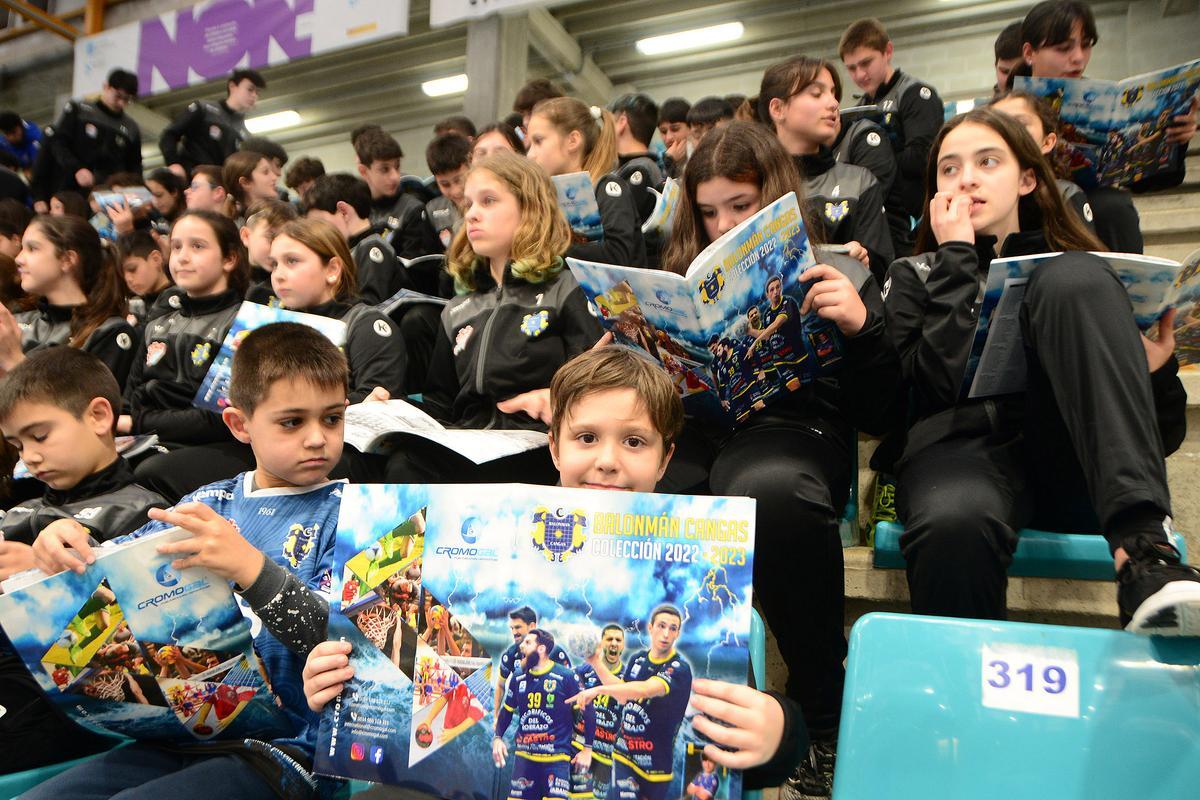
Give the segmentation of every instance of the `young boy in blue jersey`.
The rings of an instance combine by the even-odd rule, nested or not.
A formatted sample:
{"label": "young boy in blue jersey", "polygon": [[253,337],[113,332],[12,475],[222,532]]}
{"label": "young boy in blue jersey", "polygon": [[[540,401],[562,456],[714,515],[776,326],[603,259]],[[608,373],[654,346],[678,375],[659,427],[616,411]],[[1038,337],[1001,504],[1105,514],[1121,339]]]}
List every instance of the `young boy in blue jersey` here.
{"label": "young boy in blue jersey", "polygon": [[[665,370],[625,348],[608,346],[587,351],[561,367],[555,375],[550,388],[553,420],[550,433],[551,450],[563,487],[652,492],[665,471],[684,419],[681,399]],[[808,749],[807,734],[798,707],[778,694],[760,692],[747,686],[702,679],[690,680],[691,704],[700,714],[692,718],[693,729],[716,744],[707,745],[703,753],[721,767],[746,770],[744,788],[780,785]],[[304,690],[311,709],[318,711],[340,694],[345,681],[355,674],[348,661],[350,642],[325,641],[313,648],[304,667]],[[666,630],[661,631],[662,646],[670,653],[679,630],[678,615],[659,611],[651,622]],[[573,704],[595,709],[600,697],[619,694],[605,681],[606,685],[588,690],[591,696]],[[603,661],[609,669],[619,662],[624,636],[620,645],[603,646]],[[633,674],[633,659],[621,670],[627,681],[641,682],[647,676],[641,667]],[[605,800],[607,793],[596,775],[595,797]],[[687,706],[687,691],[676,681],[674,690]],[[649,681],[663,687],[681,668],[670,676]]]}
{"label": "young boy in blue jersey", "polygon": [[[588,745],[575,754],[572,742],[576,708],[568,701],[580,692],[575,673],[552,658],[551,654],[556,646],[552,634],[535,628],[525,635],[520,645],[522,670],[514,675],[499,709],[492,747],[493,761],[498,768],[504,766],[509,751],[503,737],[514,717],[519,721],[515,740],[515,761],[508,794],[509,800],[567,800],[570,788],[570,775],[572,764],[586,770],[591,764],[592,750]],[[591,706],[583,708],[586,743],[593,739],[595,720]]]}
{"label": "young boy in blue jersey", "polygon": [[[307,617],[307,606],[295,603],[295,596],[328,589],[342,484],[326,478],[340,457],[349,369],[343,355],[327,338],[306,325],[279,322],[253,332],[242,341],[233,360],[229,407],[222,414],[233,435],[252,446],[256,462],[255,470],[197,489],[172,509],[151,511],[152,521],[129,536],[135,538],[179,525],[194,536],[158,549],[176,556],[175,569],[202,566],[231,581],[250,611],[255,648],[292,725],[291,735],[269,742],[249,741],[175,747],[137,742],[49,780],[26,796],[32,798],[95,798],[205,800],[214,797],[275,797],[304,800],[318,796],[318,783],[309,772],[319,718],[308,709],[300,693],[302,661],[280,642],[294,639],[294,629],[325,623]],[[79,563],[62,545],[72,547],[83,561],[94,557],[85,540],[62,537],[55,552],[44,551],[38,561],[62,568]]]}

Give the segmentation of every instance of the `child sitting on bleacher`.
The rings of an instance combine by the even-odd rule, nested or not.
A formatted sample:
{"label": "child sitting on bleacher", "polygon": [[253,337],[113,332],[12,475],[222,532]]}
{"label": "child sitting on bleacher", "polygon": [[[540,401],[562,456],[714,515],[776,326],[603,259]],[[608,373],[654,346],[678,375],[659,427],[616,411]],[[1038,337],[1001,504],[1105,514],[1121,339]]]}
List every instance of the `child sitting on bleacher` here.
{"label": "child sitting on bleacher", "polygon": [[193,169],[189,185],[183,190],[187,211],[210,211],[226,215],[229,207],[228,195],[223,182],[223,171],[220,165],[199,165]]}
{"label": "child sitting on bleacher", "polygon": [[443,248],[448,249],[454,236],[462,225],[462,214],[465,203],[464,194],[466,174],[470,166],[472,141],[457,133],[448,133],[434,139],[426,149],[426,161],[442,195],[429,201],[426,205],[427,218]]}
{"label": "child sitting on bleacher", "polygon": [[91,352],[102,360],[121,385],[125,384],[136,351],[137,333],[125,318],[128,309],[120,276],[115,245],[101,240],[94,228],[81,218],[38,216],[30,223],[24,232],[21,251],[16,258],[23,290],[38,300],[35,308],[14,315],[0,309],[0,369],[10,370],[23,360],[26,354],[47,347],[66,345]]}
{"label": "child sitting on bleacher", "polygon": [[[113,428],[121,399],[119,386],[105,365],[93,355],[73,348],[57,347],[35,352],[0,381],[0,426],[7,441],[17,449],[33,476],[47,485],[44,494],[8,510],[0,524],[0,580],[34,566],[33,542],[40,535],[55,539],[66,534],[104,542],[144,525],[149,509],[168,505],[162,497],[135,484],[132,470],[116,450]],[[6,636],[0,633],[0,706],[7,710],[0,718],[0,775],[86,755],[109,745],[111,741],[77,728],[52,706],[10,646]]]}
{"label": "child sitting on bleacher", "polygon": [[163,292],[172,285],[163,254],[153,235],[149,231],[136,230],[119,238],[118,245],[122,276],[129,299],[129,313],[126,319],[137,328],[143,326],[153,311],[157,316],[156,304]]}
{"label": "child sitting on bleacher", "polygon": [[[1164,456],[1183,441],[1185,401],[1174,355],[1173,310],[1159,322],[1157,342],[1139,334],[1122,281],[1105,261],[1087,253],[1103,247],[1065,207],[1046,160],[1019,121],[983,107],[946,122],[933,144],[925,188],[929,210],[918,232],[916,257],[896,261],[889,271],[888,332],[897,347],[912,399],[911,423],[897,473],[896,509],[906,531],[900,539],[914,612],[1000,620],[1006,616],[1006,574],[1022,527],[1105,534],[1114,557],[1121,624],[1133,630],[1162,635],[1200,635],[1200,572],[1184,564],[1166,538],[1172,522]],[[977,323],[982,281],[993,258],[1064,251],[1063,256],[1039,265],[1029,279],[1020,311],[1029,384],[1024,393],[964,400],[959,397]]]}
{"label": "child sitting on bleacher", "polygon": [[277,199],[257,201],[247,209],[246,219],[239,232],[241,240],[246,249],[250,270],[250,283],[245,295],[246,300],[265,305],[278,306],[280,302],[273,292],[271,282],[272,263],[270,259],[271,243],[283,225],[298,218],[298,213],[293,205]]}
{"label": "child sitting on bleacher", "polygon": [[[218,414],[192,406],[192,401],[235,317],[248,285],[247,255],[233,220],[213,212],[188,211],[177,220],[171,231],[170,269],[181,292],[170,297],[173,310],[148,322],[127,383],[124,412],[118,421],[117,433],[156,433],[163,445],[171,449],[198,444],[230,441],[229,432]],[[205,482],[189,480],[190,458],[169,453],[152,456],[137,465],[138,479],[173,500]]]}
{"label": "child sitting on bleacher", "polygon": [[401,189],[401,161],[403,153],[398,142],[378,126],[366,126],[351,136],[358,163],[358,172],[370,189],[371,203],[369,218],[372,225],[385,225],[387,232],[385,236],[397,256],[412,259],[439,250],[426,220],[424,203]]}
{"label": "child sitting on bleacher", "polygon": [[[551,387],[554,422],[551,428],[551,451],[563,487],[652,492],[668,466],[683,419],[682,402],[669,376],[657,365],[625,348],[612,346],[586,351],[557,371]],[[794,767],[808,739],[798,708],[784,697],[725,682],[699,679],[692,684],[691,705],[702,714],[693,717],[694,730],[713,741],[703,752],[709,760],[729,768],[748,769],[746,788],[778,785]],[[291,644],[300,649],[312,648],[304,669],[304,686],[310,709],[319,712],[338,695],[354,670],[347,664],[352,645],[343,641],[322,641],[322,625]],[[593,757],[593,766],[612,761],[601,749]],[[311,617],[320,613],[321,606],[315,604]]]}
{"label": "child sitting on bleacher", "polygon": [[[201,565],[230,581],[265,625],[254,637],[254,646],[293,729],[290,736],[267,743],[252,740],[170,747],[137,741],[54,777],[25,795],[29,798],[113,797],[159,799],[165,792],[178,795],[182,787],[193,787],[188,794],[230,798],[275,797],[304,800],[318,795],[318,783],[310,772],[318,717],[308,710],[299,692],[301,661],[275,637],[314,624],[302,615],[289,615],[286,584],[305,592],[328,587],[342,486],[326,479],[342,450],[342,432],[348,370],[345,358],[326,337],[305,325],[278,323],[256,330],[243,340],[234,358],[230,395],[232,403],[223,416],[235,436],[255,449],[255,470],[203,487],[170,511],[152,511],[154,521],[135,532],[133,538],[179,525],[194,536],[159,548],[176,556],[175,569]],[[49,573],[78,562],[60,543],[38,541],[38,564]],[[85,539],[67,536],[64,541],[83,558],[91,554]]]}
{"label": "child sitting on bleacher", "polygon": [[603,241],[573,243],[565,254],[580,259],[641,268],[646,265],[646,252],[637,207],[628,183],[614,172],[618,162],[616,127],[611,113],[596,106],[590,107],[576,98],[561,97],[540,102],[534,107],[528,126],[528,158],[541,166],[551,176],[587,171],[593,184],[603,230]]}
{"label": "child sitting on bleacher", "polygon": [[[469,205],[463,226],[450,248],[448,267],[461,294],[450,300],[443,312],[424,394],[424,403],[430,414],[456,427],[542,429],[549,419],[548,386],[555,370],[573,356],[591,347],[601,337],[601,327],[589,310],[584,293],[562,261],[570,241],[570,228],[557,206],[555,191],[545,171],[524,157],[500,152],[472,166],[465,191]],[[449,477],[462,481],[518,475],[528,483],[552,480],[553,470],[544,450],[535,450],[479,466],[438,446],[417,441],[390,458],[387,483],[439,482]]]}

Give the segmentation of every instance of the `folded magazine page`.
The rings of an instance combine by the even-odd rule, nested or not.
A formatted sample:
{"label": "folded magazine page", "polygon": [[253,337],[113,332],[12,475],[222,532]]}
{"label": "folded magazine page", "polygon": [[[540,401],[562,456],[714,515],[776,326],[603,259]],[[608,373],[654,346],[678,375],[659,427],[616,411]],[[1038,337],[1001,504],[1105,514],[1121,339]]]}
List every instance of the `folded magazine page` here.
{"label": "folded magazine page", "polygon": [[692,263],[685,277],[665,271],[631,268],[567,258],[567,263],[597,312],[600,321],[618,343],[640,349],[662,364],[674,380],[689,412],[732,425],[818,377],[837,369],[843,353],[843,341],[835,325],[813,313],[799,315],[806,289],[802,275],[815,261],[794,192],[789,193],[713,242]]}
{"label": "folded magazine page", "polygon": [[[963,384],[964,394],[969,397],[981,397],[1024,391],[1026,384],[1026,364],[1019,315],[1029,277],[1039,264],[1056,257],[1059,252],[993,259],[989,268],[973,344]],[[1181,365],[1196,363],[1200,292],[1200,269],[1195,264],[1188,268],[1168,259],[1134,254],[1094,253],[1109,262],[1127,290],[1137,326],[1144,332],[1154,333],[1153,327],[1168,309],[1175,308],[1177,312],[1174,328],[1180,346],[1175,353]]]}
{"label": "folded magazine page", "polygon": [[[612,780],[623,780],[641,796],[683,797],[698,774],[711,799],[734,800],[740,795],[741,774],[707,768],[699,757],[704,742],[691,728],[690,687],[695,677],[747,683],[755,504],[750,498],[673,496],[513,485],[351,485],[346,487],[337,537],[329,638],[351,641],[354,675],[338,698],[325,707],[314,764],[319,773],[406,786],[443,797],[510,798],[557,788],[581,797],[604,797]],[[622,704],[602,691],[622,682],[634,693]],[[492,747],[496,734],[503,740],[503,765],[497,768]],[[590,766],[579,754],[590,749]]]}
{"label": "folded magazine page", "polygon": [[290,725],[279,709],[251,643],[251,630],[226,581],[203,568],[173,569],[171,556],[157,554],[156,546],[191,535],[175,528],[119,546],[98,549],[96,562],[79,575],[70,571],[48,577],[24,576],[22,585],[7,584],[0,600],[0,623],[17,653],[51,701],[77,723],[97,731],[153,741],[183,743],[223,739],[270,739],[290,733]]}
{"label": "folded magazine page", "polygon": [[667,178],[660,193],[655,191],[656,199],[655,207],[648,218],[642,225],[642,234],[658,236],[664,243],[668,240],[680,205],[681,191],[678,181],[673,178]]}
{"label": "folded magazine page", "polygon": [[[228,392],[233,357],[241,340],[251,332],[266,325],[279,322],[293,322],[307,325],[319,331],[341,348],[346,339],[346,326],[341,320],[244,301],[241,305],[233,323],[197,392],[193,402],[194,406],[219,413],[229,405]],[[210,344],[206,343],[197,347],[209,348]]]}
{"label": "folded magazine page", "polygon": [[345,442],[363,453],[390,453],[401,445],[405,436],[416,436],[441,445],[479,464],[548,445],[548,434],[538,431],[487,429],[447,429],[419,408],[403,400],[394,399],[383,402],[372,401],[349,405],[346,410],[344,433]]}
{"label": "folded magazine page", "polygon": [[1118,82],[1090,79],[1016,77],[1013,87],[1048,99],[1060,118],[1059,131],[1072,180],[1087,190],[1096,186],[1127,186],[1162,172],[1179,170],[1187,147],[1166,143],[1166,129],[1174,116],[1187,113],[1192,99],[1200,88],[1200,58],[1179,65],[1124,79]]}
{"label": "folded magazine page", "polygon": [[573,232],[583,241],[599,242],[603,240],[603,226],[595,192],[595,187],[588,172],[587,171],[551,176],[556,189],[559,206]]}

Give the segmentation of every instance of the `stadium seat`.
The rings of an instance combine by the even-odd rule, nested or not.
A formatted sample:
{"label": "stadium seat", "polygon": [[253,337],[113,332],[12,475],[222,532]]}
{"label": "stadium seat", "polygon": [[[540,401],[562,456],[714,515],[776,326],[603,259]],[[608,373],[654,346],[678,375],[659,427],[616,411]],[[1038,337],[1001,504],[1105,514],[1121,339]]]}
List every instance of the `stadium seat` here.
{"label": "stadium seat", "polygon": [[[1061,533],[1024,529],[1019,532],[1020,539],[1009,572],[1010,576],[1084,579],[1112,581],[1114,577],[1113,560],[1104,537],[1096,534]],[[875,528],[874,566],[878,568],[901,569],[905,568],[905,560],[899,546],[899,540],[904,528],[897,522],[879,522]],[[1186,543],[1182,536],[1174,532],[1170,535],[1172,543],[1186,560]]]}
{"label": "stadium seat", "polygon": [[[10,800],[33,788],[43,782],[77,765],[84,763],[99,754],[29,770],[0,776],[0,800]],[[124,745],[127,740],[119,740],[115,746],[119,747]]]}
{"label": "stadium seat", "polygon": [[1193,796],[1200,781],[1200,639],[1145,637],[1121,631],[874,613],[862,617],[852,628],[832,800],[921,800],[1032,797],[1066,800],[1133,798],[1152,800]]}

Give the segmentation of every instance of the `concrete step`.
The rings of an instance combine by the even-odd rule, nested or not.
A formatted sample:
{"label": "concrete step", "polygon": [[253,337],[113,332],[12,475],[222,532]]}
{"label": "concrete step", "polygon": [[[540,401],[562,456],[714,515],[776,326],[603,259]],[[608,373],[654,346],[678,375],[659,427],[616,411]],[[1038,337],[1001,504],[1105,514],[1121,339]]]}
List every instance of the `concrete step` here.
{"label": "concrete step", "polygon": [[1144,252],[1147,255],[1170,259],[1181,262],[1200,246],[1200,237],[1186,234],[1178,241],[1171,241],[1171,237],[1161,236],[1146,236]]}
{"label": "concrete step", "polygon": [[[1200,202],[1193,201],[1191,204],[1180,202],[1177,207],[1168,203],[1156,206],[1153,211],[1139,212],[1141,229],[1148,243],[1155,234],[1184,235],[1190,236],[1190,241],[1197,243],[1193,246],[1200,246]],[[1189,196],[1176,196],[1163,199],[1184,200]],[[1200,198],[1200,193],[1195,197]]]}
{"label": "concrete step", "polygon": [[1134,195],[1134,203],[1140,215],[1161,211],[1178,211],[1189,214],[1200,213],[1200,191],[1190,192],[1183,192],[1172,190],[1142,195]]}

